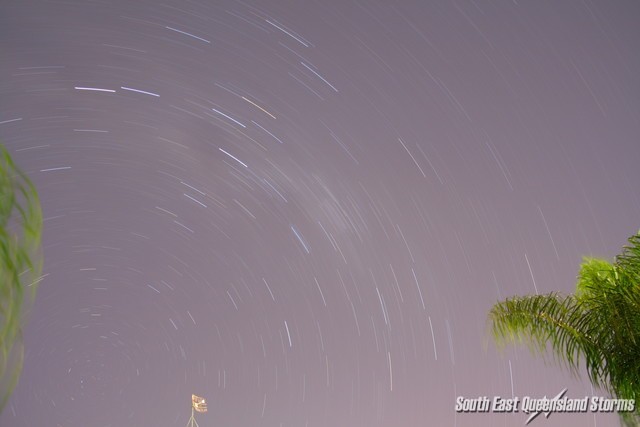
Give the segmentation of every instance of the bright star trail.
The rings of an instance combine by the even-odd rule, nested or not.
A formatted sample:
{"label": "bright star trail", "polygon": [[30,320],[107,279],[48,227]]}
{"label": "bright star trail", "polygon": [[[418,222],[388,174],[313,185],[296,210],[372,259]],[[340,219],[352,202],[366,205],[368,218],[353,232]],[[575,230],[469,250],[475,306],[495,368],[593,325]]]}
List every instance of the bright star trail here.
{"label": "bright star trail", "polygon": [[[515,345],[499,353],[487,329],[487,313],[494,303],[507,296],[573,292],[582,256],[612,258],[640,226],[640,4],[636,1],[364,1],[348,0],[304,1],[53,1],[5,1],[0,8],[1,38],[0,139],[40,192],[44,216],[43,277],[23,335],[26,351],[21,380],[0,419],[1,427],[184,427],[190,416],[191,393],[207,398],[208,414],[195,414],[200,427],[331,427],[522,426],[527,415],[455,413],[456,396],[554,396],[566,387],[571,397],[608,394]],[[531,426],[617,426],[617,415],[585,413],[537,417]]]}

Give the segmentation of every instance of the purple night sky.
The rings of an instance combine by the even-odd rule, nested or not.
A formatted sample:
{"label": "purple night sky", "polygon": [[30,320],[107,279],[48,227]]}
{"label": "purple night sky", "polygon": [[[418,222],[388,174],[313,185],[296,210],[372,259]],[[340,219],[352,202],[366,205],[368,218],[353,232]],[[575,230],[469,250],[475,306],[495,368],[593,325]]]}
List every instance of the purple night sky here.
{"label": "purple night sky", "polygon": [[[39,188],[44,214],[44,277],[25,332],[26,357],[21,380],[0,419],[1,427],[184,427],[189,417],[191,393],[206,397],[210,412],[196,416],[201,427],[347,427],[524,426],[525,414],[455,414],[456,396],[552,397],[567,386],[569,398],[605,394],[553,364],[531,356],[526,347],[511,347],[499,354],[488,333],[486,320],[491,304],[509,295],[573,291],[582,255],[612,258],[640,226],[640,25],[640,4],[636,1],[384,1],[62,0],[5,0],[0,7],[0,139]],[[532,426],[612,426],[619,423],[615,414],[542,415]]]}

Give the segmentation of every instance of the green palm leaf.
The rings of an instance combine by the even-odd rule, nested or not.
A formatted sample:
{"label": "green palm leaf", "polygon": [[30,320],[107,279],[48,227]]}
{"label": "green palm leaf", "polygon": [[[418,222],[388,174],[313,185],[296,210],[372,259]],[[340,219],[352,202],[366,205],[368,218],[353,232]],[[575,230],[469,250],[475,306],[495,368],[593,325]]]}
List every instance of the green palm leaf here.
{"label": "green palm leaf", "polygon": [[526,342],[535,353],[544,354],[548,348],[553,352],[556,360],[576,374],[582,362],[585,366],[591,382],[619,398],[636,400],[636,414],[621,414],[624,422],[630,425],[636,424],[640,400],[640,232],[629,239],[630,245],[625,247],[614,263],[594,258],[586,258],[580,268],[575,294],[567,296],[552,294],[509,298],[494,305],[489,314],[489,320],[495,341],[502,349],[507,343]]}
{"label": "green palm leaf", "polygon": [[37,193],[31,181],[14,163],[6,149],[0,145],[0,411],[2,411],[18,380],[22,368],[23,350],[21,332],[21,326],[24,320],[24,303],[33,301],[41,268],[42,260],[40,249],[42,222],[41,210]]}

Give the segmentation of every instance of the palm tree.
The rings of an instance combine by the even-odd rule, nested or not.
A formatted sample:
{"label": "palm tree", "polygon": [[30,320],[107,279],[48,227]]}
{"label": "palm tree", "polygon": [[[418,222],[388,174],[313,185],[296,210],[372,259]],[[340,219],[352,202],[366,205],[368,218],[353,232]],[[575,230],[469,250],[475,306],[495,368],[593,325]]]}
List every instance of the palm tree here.
{"label": "palm tree", "polygon": [[626,424],[636,423],[640,400],[640,232],[628,239],[630,245],[623,248],[622,254],[617,256],[613,263],[601,259],[585,258],[580,270],[575,294],[567,296],[556,294],[514,297],[498,303],[490,310],[489,319],[494,338],[502,349],[506,343],[526,341],[534,353],[544,353],[549,346],[556,360],[576,374],[583,360],[591,383],[619,398],[635,400],[636,414],[620,414]]}
{"label": "palm tree", "polygon": [[23,351],[21,329],[24,319],[24,303],[33,301],[40,275],[42,259],[40,249],[42,222],[42,216],[38,196],[34,186],[25,174],[15,165],[6,149],[0,145],[0,413],[6,404],[18,380],[22,367]]}

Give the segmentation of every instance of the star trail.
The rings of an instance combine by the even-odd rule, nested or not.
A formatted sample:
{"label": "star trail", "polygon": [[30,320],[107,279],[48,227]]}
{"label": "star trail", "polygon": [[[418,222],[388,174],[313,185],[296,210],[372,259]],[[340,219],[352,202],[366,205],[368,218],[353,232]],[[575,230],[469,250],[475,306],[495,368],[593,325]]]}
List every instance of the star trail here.
{"label": "star trail", "polygon": [[[566,387],[571,398],[608,394],[517,346],[497,350],[487,329],[487,313],[494,303],[509,296],[554,292],[573,293],[582,256],[611,258],[640,225],[640,25],[640,4],[633,1],[313,1],[149,0],[131,1],[23,0],[0,4],[1,31],[0,140],[39,189],[44,215],[44,276],[23,332],[26,351],[21,380],[0,419],[2,427],[115,427],[125,426],[184,427],[190,417],[190,394],[205,397],[209,412],[195,415],[200,426],[269,427],[388,427],[524,425],[524,413],[455,413],[457,396],[554,396]],[[531,422],[546,426],[607,426],[619,423],[616,414],[556,414]]]}

